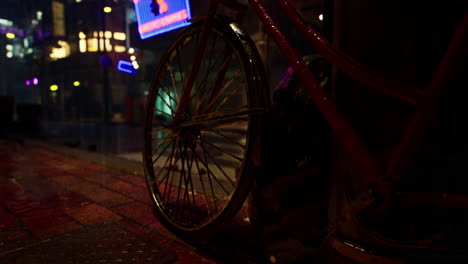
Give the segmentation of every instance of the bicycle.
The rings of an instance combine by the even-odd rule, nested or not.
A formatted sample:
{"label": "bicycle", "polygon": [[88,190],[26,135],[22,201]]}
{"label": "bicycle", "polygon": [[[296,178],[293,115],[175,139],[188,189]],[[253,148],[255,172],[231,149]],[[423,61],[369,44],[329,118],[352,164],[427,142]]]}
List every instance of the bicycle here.
{"label": "bicycle", "polygon": [[[233,0],[212,0],[205,18],[194,18],[193,24],[182,32],[165,53],[153,81],[146,107],[143,160],[148,187],[157,212],[162,223],[177,235],[190,239],[209,235],[214,232],[226,221],[233,217],[243,204],[255,178],[254,174],[262,159],[262,123],[269,104],[262,62],[253,42],[236,22],[245,12],[247,7]],[[424,95],[415,87],[398,81],[389,79],[384,75],[366,67],[335,48],[311,26],[306,24],[297,9],[287,0],[278,1],[285,15],[311,46],[315,48],[323,57],[350,77],[390,97],[418,106],[406,129],[398,146],[392,153],[385,169],[381,168],[351,126],[347,123],[335,104],[295,51],[259,0],[248,0],[249,4],[275,42],[305,88],[310,98],[326,121],[335,139],[348,155],[360,179],[353,187],[355,203],[337,222],[332,224],[324,240],[331,238],[342,224],[357,216],[366,208],[373,206],[384,208],[394,196],[392,187],[399,181],[413,159],[413,155],[422,144],[426,131],[430,131],[435,122],[432,117],[439,112],[444,99],[451,95],[449,89],[442,89],[454,76],[448,69],[459,69],[467,52],[462,49],[468,45],[468,14],[465,15]],[[407,203],[421,203],[463,206],[463,202],[468,199],[467,195],[404,192],[397,197]],[[217,10],[221,5],[235,11],[236,16],[233,20],[217,17]],[[416,248],[420,245],[401,245],[396,242],[384,241],[391,247]]]}

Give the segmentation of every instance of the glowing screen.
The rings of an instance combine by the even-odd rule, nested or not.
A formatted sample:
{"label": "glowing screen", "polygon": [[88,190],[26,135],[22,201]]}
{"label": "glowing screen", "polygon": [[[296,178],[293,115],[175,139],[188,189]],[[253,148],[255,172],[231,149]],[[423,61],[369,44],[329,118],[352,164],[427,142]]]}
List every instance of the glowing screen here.
{"label": "glowing screen", "polygon": [[188,21],[191,17],[189,0],[133,0],[137,17],[138,24],[138,28],[141,38],[144,39],[176,29],[191,24]]}

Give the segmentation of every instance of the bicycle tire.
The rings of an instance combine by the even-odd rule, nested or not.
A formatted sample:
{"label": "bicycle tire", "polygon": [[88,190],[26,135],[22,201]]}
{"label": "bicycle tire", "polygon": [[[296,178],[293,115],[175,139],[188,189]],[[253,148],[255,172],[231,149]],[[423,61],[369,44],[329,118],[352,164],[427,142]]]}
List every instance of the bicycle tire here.
{"label": "bicycle tire", "polygon": [[[176,235],[188,239],[197,239],[208,236],[219,230],[223,224],[231,220],[244,203],[254,180],[255,165],[252,157],[257,155],[261,147],[261,131],[264,113],[268,104],[268,93],[265,87],[262,62],[253,42],[235,23],[227,24],[216,18],[210,34],[207,49],[190,96],[190,102],[180,124],[171,124],[179,95],[188,73],[184,67],[189,69],[195,47],[203,25],[203,20],[195,22],[190,26],[183,30],[164,54],[154,77],[147,101],[145,112],[144,143],[143,160],[148,189],[160,222]],[[232,155],[238,158],[236,164],[228,163],[219,165],[213,155],[215,151],[220,152],[223,159],[227,157],[226,142],[222,142],[221,137],[233,145],[244,142],[242,156]],[[214,89],[208,84],[220,57],[225,57],[220,65],[222,69],[226,62],[232,67],[239,66],[234,74],[231,68],[221,75],[223,87],[213,100]],[[201,123],[218,118],[224,132],[212,132],[203,131],[210,125]],[[243,128],[235,118],[241,114],[245,127],[244,134],[240,133],[241,139],[227,136],[228,131]],[[210,53],[215,53],[218,39],[224,46],[225,56],[208,57]],[[218,96],[221,91],[228,91],[228,87],[237,82],[235,91],[224,97]],[[176,197],[171,197],[174,179],[178,175],[179,184]],[[169,153],[165,161],[158,162],[154,160],[155,153],[158,159]],[[204,181],[209,182],[211,186],[211,193],[206,192]],[[237,127],[228,127],[226,120],[234,120]],[[242,108],[230,108],[237,101],[241,102]],[[184,207],[188,200],[189,206],[192,197],[193,207],[188,209]],[[233,185],[231,191],[226,191],[227,186],[226,181]],[[225,192],[223,197],[218,197],[220,187]],[[219,184],[217,191],[211,184],[215,181]],[[217,111],[209,112],[217,102]],[[237,79],[236,75],[243,77],[244,84]],[[237,90],[244,92],[239,100]],[[196,204],[204,199],[206,203],[200,206]],[[213,83],[220,76],[218,70]],[[171,84],[174,93],[163,88],[170,89]],[[234,172],[229,166],[236,166]],[[166,174],[159,181],[161,173]],[[179,213],[182,202],[182,215]],[[204,99],[211,93],[210,99]],[[163,109],[158,110],[158,103]],[[179,197],[182,189],[183,198]],[[229,108],[238,110],[230,112]],[[189,213],[192,218],[187,220]],[[174,73],[176,67],[179,71]],[[170,148],[170,153],[165,151]]]}

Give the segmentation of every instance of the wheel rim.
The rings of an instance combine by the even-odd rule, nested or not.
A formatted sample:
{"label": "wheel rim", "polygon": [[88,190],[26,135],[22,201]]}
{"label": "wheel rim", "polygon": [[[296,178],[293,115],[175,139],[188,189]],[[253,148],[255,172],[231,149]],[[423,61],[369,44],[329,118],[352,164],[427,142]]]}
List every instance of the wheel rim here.
{"label": "wheel rim", "polygon": [[196,230],[213,222],[224,210],[233,196],[239,183],[240,174],[244,173],[245,160],[248,155],[249,126],[251,117],[263,111],[251,107],[247,93],[247,77],[241,63],[240,57],[221,35],[212,34],[209,39],[202,64],[187,106],[180,122],[176,124],[171,123],[178,105],[183,85],[188,77],[191,64],[190,60],[193,55],[199,32],[193,32],[180,41],[178,45],[173,47],[166,57],[165,68],[160,70],[150,94],[149,110],[145,131],[145,155],[148,185],[157,206],[165,218],[180,229],[189,230]]}

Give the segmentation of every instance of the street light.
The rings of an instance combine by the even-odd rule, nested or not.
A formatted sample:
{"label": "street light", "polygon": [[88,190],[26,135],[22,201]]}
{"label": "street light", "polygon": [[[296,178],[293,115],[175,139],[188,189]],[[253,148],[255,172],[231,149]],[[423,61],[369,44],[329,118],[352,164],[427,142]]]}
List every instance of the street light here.
{"label": "street light", "polygon": [[6,37],[9,39],[14,39],[16,37],[14,33],[6,33]]}
{"label": "street light", "polygon": [[54,84],[50,86],[50,91],[54,91],[53,92],[58,90],[58,85]]}
{"label": "street light", "polygon": [[108,6],[105,6],[103,9],[103,10],[105,13],[109,13],[112,12],[112,8]]}
{"label": "street light", "polygon": [[74,81],[73,84],[74,87],[76,87],[80,86],[80,82],[78,81]]}

